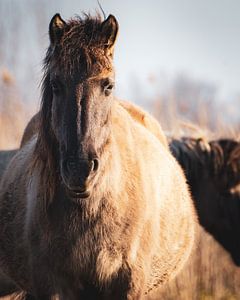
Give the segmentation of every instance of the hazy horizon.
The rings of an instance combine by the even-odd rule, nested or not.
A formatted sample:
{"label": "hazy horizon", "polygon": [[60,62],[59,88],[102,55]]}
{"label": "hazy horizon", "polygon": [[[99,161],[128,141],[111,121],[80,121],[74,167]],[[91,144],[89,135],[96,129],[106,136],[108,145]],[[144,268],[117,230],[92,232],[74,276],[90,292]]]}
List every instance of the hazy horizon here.
{"label": "hazy horizon", "polygon": [[[125,98],[131,97],[131,85],[133,80],[138,81],[140,85],[145,84],[144,90],[147,96],[163,89],[179,74],[185,74],[194,79],[208,82],[217,88],[219,99],[230,99],[239,98],[240,94],[239,82],[240,78],[240,60],[238,56],[240,52],[240,20],[239,16],[240,2],[236,0],[228,1],[224,0],[220,1],[214,0],[192,1],[188,0],[150,1],[144,2],[124,0],[120,2],[105,0],[100,0],[101,4],[106,14],[114,14],[118,20],[120,28],[115,54],[115,62],[117,77],[117,94]],[[30,80],[35,90],[35,94],[38,94],[38,83],[41,77],[41,64],[48,42],[48,23],[55,12],[60,12],[63,18],[68,19],[76,14],[81,14],[81,11],[95,13],[99,8],[97,0],[69,1],[33,1],[0,0],[1,25],[0,33],[5,39],[1,46],[0,67],[6,67],[23,83]],[[15,45],[11,48],[11,37],[16,29],[19,37],[14,40]],[[155,84],[151,83],[155,78]]]}

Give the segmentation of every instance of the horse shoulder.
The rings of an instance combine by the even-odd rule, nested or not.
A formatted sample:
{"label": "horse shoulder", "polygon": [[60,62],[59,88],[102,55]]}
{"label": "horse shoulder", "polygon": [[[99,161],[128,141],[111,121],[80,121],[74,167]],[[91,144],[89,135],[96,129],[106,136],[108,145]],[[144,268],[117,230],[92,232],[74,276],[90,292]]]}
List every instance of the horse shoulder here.
{"label": "horse shoulder", "polygon": [[143,126],[147,129],[154,135],[155,135],[164,146],[168,148],[168,144],[167,139],[158,121],[150,114],[142,109],[138,106],[132,103],[126,101],[120,100],[119,101],[120,105],[129,113],[134,120]]}

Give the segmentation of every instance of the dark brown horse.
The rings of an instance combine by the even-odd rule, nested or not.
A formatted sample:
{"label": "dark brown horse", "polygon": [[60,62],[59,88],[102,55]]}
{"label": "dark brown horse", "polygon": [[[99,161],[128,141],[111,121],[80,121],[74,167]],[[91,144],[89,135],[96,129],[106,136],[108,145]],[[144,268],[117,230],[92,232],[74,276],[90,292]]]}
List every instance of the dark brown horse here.
{"label": "dark brown horse", "polygon": [[203,139],[185,138],[180,139],[173,139],[170,144],[172,152],[183,168],[187,177],[193,197],[201,225],[230,253],[236,265],[240,265],[240,143],[232,139],[221,139],[214,141],[208,141]]}
{"label": "dark brown horse", "polygon": [[30,135],[12,160],[2,179],[0,189],[0,269],[5,276],[15,283],[17,291],[27,292],[27,299],[46,300],[57,294],[60,299],[140,299],[164,283],[178,272],[188,258],[194,241],[195,227],[195,213],[182,170],[169,151],[166,140],[159,125],[152,117],[130,104],[117,101],[112,92],[114,85],[113,50],[118,30],[118,24],[114,16],[110,16],[103,22],[98,18],[85,17],[71,20],[67,23],[57,14],[52,19],[49,30],[50,38],[50,46],[46,55],[41,108],[39,114],[39,123]]}

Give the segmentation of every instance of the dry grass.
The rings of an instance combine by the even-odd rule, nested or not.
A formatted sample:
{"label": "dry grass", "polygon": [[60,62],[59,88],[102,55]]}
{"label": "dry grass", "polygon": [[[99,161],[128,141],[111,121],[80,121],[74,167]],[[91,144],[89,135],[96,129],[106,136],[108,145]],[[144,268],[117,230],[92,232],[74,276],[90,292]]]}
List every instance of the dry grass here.
{"label": "dry grass", "polygon": [[0,132],[0,149],[11,149],[19,147],[20,140],[27,121],[29,119],[30,113],[33,109],[26,109],[26,105],[24,105],[20,97],[16,87],[14,79],[11,75],[7,70],[0,70]]}

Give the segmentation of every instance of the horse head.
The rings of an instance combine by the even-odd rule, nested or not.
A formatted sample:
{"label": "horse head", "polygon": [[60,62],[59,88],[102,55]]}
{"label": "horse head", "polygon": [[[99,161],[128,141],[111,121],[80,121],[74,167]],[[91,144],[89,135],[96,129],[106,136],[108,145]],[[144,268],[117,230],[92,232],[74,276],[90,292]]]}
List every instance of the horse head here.
{"label": "horse head", "polygon": [[98,18],[94,19],[88,16],[83,19],[79,18],[71,20],[66,23],[58,13],[52,19],[49,26],[50,45],[45,60],[45,77],[43,83],[43,93],[40,123],[40,131],[39,140],[45,150],[51,148],[54,152],[53,156],[57,157],[57,163],[62,181],[70,197],[75,198],[85,198],[89,196],[92,183],[101,169],[101,155],[110,137],[109,117],[111,113],[112,93],[114,86],[114,70],[112,64],[114,46],[118,31],[118,22],[112,14],[103,22]]}

